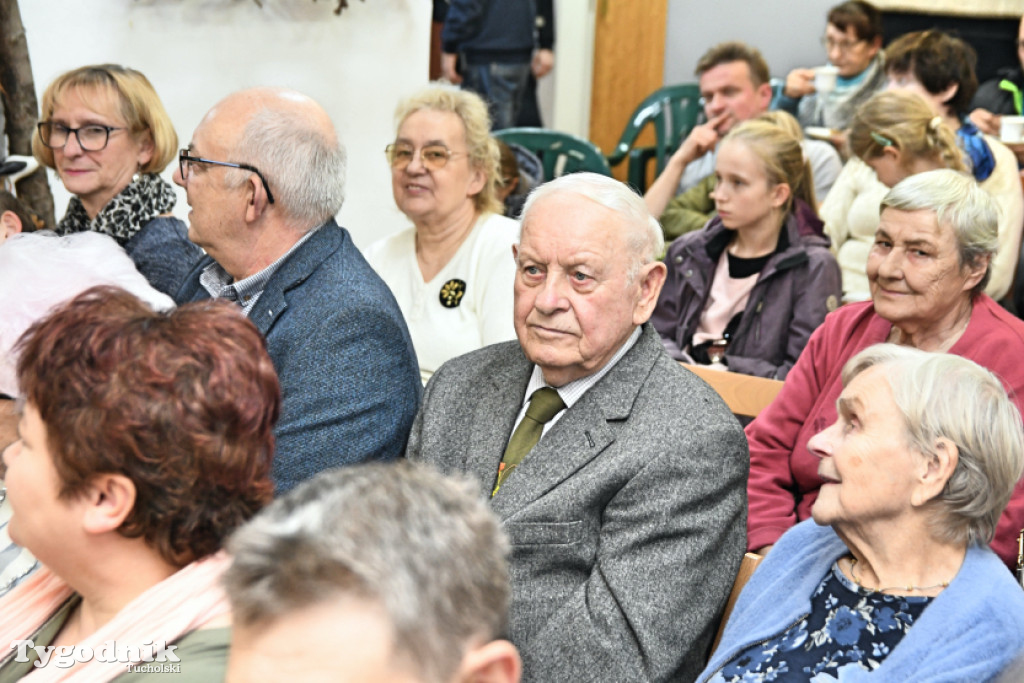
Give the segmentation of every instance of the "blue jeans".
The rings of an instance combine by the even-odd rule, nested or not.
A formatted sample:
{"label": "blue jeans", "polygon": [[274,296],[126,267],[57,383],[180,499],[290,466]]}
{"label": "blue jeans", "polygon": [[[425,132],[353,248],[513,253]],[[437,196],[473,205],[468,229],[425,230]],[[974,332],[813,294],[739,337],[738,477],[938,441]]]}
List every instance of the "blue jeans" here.
{"label": "blue jeans", "polygon": [[476,65],[463,64],[463,80],[462,87],[480,94],[487,102],[492,121],[492,130],[514,127],[530,71],[530,64],[498,63],[492,63]]}

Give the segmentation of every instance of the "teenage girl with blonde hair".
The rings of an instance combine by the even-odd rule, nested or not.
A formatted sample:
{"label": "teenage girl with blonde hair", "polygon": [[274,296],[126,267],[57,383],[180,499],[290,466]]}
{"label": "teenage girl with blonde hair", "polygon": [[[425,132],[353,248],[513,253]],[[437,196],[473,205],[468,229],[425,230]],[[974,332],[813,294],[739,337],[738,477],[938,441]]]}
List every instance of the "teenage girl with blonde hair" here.
{"label": "teenage girl with blonde hair", "polygon": [[670,353],[678,359],[721,367],[748,374],[783,379],[817,326],[837,303],[840,290],[840,273],[816,213],[812,173],[797,138],[779,126],[763,120],[750,120],[736,127],[722,140],[716,162],[716,187],[712,194],[718,215],[702,229],[674,240],[666,257],[668,276],[652,319]]}

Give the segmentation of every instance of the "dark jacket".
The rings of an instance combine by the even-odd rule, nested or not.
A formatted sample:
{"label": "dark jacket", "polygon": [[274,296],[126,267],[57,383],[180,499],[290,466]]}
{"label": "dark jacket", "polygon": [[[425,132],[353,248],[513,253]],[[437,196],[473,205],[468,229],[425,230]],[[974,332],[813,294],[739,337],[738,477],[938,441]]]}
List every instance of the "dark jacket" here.
{"label": "dark jacket", "polygon": [[[822,234],[822,223],[804,205],[787,218],[785,225],[788,246],[771,257],[758,277],[739,325],[726,352],[726,363],[731,371],[783,380],[815,329],[822,323],[827,313],[837,307],[841,294],[841,272],[829,248],[829,239]],[[718,261],[734,234],[715,216],[704,229],[684,235],[672,243],[666,256],[667,278],[651,320],[670,354],[678,360],[689,360],[685,353],[703,313]]]}
{"label": "dark jacket", "polygon": [[124,244],[124,248],[139,270],[154,288],[172,297],[178,290],[193,267],[203,256],[202,250],[187,238],[187,227],[184,222],[177,218],[169,216],[156,216],[148,221],[143,227]]}
{"label": "dark jacket", "polygon": [[[1013,89],[1016,88],[1018,92],[1024,92],[1024,72],[1018,67],[1009,67],[998,70],[996,77],[982,83],[972,101],[970,109],[983,108],[995,114],[1006,115],[1019,115],[1023,112],[1016,106]],[[1008,82],[1007,87],[1000,87],[1004,80]]]}
{"label": "dark jacket", "polygon": [[[401,456],[419,403],[422,387],[417,362],[405,321],[390,290],[367,263],[347,233],[331,219],[294,252],[271,277],[248,317],[266,338],[268,351],[280,379],[282,394],[282,411],[274,433],[277,441],[272,473],[278,495],[322,470],[368,460],[387,460]],[[180,303],[210,298],[207,291],[199,282],[200,272],[213,261],[208,256],[198,263],[175,298]]]}
{"label": "dark jacket", "polygon": [[537,12],[535,0],[451,0],[442,33],[442,44],[445,53],[462,54],[468,64],[481,64],[493,62],[508,63],[530,63],[535,45],[535,32]]}

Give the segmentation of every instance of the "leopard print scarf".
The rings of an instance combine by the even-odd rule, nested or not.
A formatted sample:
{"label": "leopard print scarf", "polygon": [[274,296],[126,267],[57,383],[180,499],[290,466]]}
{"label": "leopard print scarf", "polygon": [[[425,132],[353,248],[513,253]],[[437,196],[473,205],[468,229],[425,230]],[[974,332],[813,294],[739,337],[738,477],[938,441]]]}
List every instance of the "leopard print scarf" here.
{"label": "leopard print scarf", "polygon": [[147,223],[156,216],[168,213],[176,203],[176,195],[171,185],[155,174],[138,174],[129,185],[105,205],[94,220],[90,220],[79,198],[75,196],[70,200],[66,214],[57,225],[56,232],[61,235],[87,231],[100,232],[113,237],[122,247]]}

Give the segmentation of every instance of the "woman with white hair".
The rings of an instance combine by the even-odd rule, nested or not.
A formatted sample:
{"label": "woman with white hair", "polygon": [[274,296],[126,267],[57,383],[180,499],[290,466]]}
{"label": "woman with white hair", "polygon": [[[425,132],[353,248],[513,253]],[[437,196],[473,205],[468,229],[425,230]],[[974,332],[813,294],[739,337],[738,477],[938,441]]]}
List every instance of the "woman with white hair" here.
{"label": "woman with white hair", "polygon": [[495,189],[500,177],[498,146],[490,134],[490,120],[485,102],[474,93],[443,86],[433,86],[402,101],[395,112],[398,125],[395,141],[385,149],[391,168],[395,204],[414,224],[409,229],[374,243],[364,252],[367,260],[393,292],[409,328],[424,383],[448,359],[496,342],[513,340],[512,287],[515,270],[511,248],[518,238],[518,224],[502,215],[504,209]]}
{"label": "woman with white hair", "polygon": [[824,483],[812,509],[813,518],[789,530],[755,573],[738,600],[719,645],[700,681],[719,683],[774,680],[853,681],[867,678],[889,681],[991,681],[1024,647],[1024,593],[986,545],[1024,467],[1024,434],[1019,413],[996,376],[971,361],[953,355],[928,353],[886,343],[865,349],[844,365],[837,420],[808,443]]}
{"label": "woman with white hair", "polygon": [[[991,197],[970,176],[946,169],[915,174],[899,182],[883,199],[880,221],[866,267],[873,300],[849,304],[829,315],[813,335],[789,374],[779,395],[746,429],[751,459],[748,487],[748,548],[764,551],[789,528],[808,517],[823,481],[816,460],[807,449],[810,438],[836,419],[836,402],[842,388],[840,377],[842,367],[855,353],[875,343],[890,342],[924,350],[965,356],[996,373],[1019,406],[1024,394],[1024,323],[1000,307],[984,292],[997,244],[997,210]],[[1024,524],[1024,490],[1018,488],[997,527],[992,547],[1009,566],[1016,562],[1017,536]]]}

